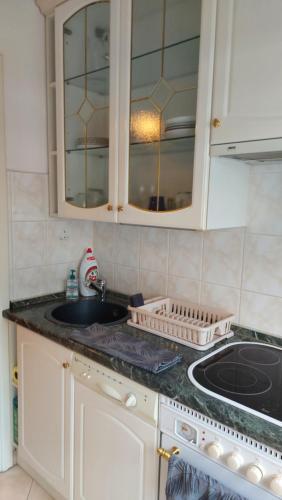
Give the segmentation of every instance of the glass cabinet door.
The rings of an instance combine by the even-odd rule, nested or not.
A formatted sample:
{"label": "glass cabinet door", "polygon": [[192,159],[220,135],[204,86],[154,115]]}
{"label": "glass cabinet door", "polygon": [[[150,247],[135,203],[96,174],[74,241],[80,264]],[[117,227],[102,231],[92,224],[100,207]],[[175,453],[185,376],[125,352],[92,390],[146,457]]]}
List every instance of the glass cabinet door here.
{"label": "glass cabinet door", "polygon": [[193,202],[193,180],[198,74],[201,15],[201,0],[132,0],[131,55],[130,112],[129,129],[128,204],[142,210],[153,212],[170,212],[189,207]]}
{"label": "glass cabinet door", "polygon": [[84,208],[93,208],[105,205],[109,199],[109,89],[110,71],[109,67],[110,55],[110,2],[104,0],[88,4],[69,17],[63,24],[63,57],[64,101],[64,135],[65,199],[68,204]]}

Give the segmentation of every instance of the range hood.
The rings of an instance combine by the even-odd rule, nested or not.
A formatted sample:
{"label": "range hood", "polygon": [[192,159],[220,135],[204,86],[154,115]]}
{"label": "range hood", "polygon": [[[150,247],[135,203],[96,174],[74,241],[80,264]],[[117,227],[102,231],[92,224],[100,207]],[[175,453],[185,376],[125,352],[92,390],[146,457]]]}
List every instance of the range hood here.
{"label": "range hood", "polygon": [[250,141],[238,142],[224,144],[212,145],[210,149],[210,155],[213,157],[223,156],[242,160],[246,162],[254,162],[256,163],[282,160],[282,138],[278,138],[272,139]]}

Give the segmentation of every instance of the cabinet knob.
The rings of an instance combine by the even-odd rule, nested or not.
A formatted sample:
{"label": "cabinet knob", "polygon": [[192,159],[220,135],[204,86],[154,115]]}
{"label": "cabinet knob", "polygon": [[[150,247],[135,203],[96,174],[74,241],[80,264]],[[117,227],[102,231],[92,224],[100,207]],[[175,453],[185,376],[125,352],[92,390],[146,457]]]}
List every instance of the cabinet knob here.
{"label": "cabinet knob", "polygon": [[65,362],[62,363],[62,365],[64,369],[68,369],[70,367],[70,363],[65,361]]}
{"label": "cabinet knob", "polygon": [[113,206],[110,204],[107,205],[107,210],[109,211],[113,211]]}
{"label": "cabinet knob", "polygon": [[118,212],[122,212],[124,209],[125,208],[121,205],[117,205],[119,206],[117,208]]}
{"label": "cabinet knob", "polygon": [[221,120],[217,119],[219,118],[214,118],[212,121],[212,126],[215,128],[219,128],[221,125]]}

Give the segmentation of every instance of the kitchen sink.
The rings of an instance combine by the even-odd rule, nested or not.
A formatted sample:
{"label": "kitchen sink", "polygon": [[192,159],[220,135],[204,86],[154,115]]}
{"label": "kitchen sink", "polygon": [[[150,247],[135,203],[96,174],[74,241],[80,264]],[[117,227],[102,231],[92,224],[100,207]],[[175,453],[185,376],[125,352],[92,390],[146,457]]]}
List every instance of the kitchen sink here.
{"label": "kitchen sink", "polygon": [[94,323],[113,325],[126,321],[128,314],[127,308],[121,305],[109,302],[98,302],[96,298],[94,299],[84,299],[71,303],[71,302],[60,305],[47,312],[46,317],[50,321],[67,326],[80,327],[86,327]]}

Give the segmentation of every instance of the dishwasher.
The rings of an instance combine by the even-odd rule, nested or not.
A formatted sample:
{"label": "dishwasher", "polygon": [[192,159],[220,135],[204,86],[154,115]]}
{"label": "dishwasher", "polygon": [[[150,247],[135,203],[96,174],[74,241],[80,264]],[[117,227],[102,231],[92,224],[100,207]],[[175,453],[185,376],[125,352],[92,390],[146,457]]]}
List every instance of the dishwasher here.
{"label": "dishwasher", "polygon": [[159,462],[156,452],[158,441],[157,421],[158,417],[158,395],[152,391],[81,355],[75,354],[72,359],[71,370],[73,375],[74,435],[74,500],[157,500],[158,494],[158,470]]}

